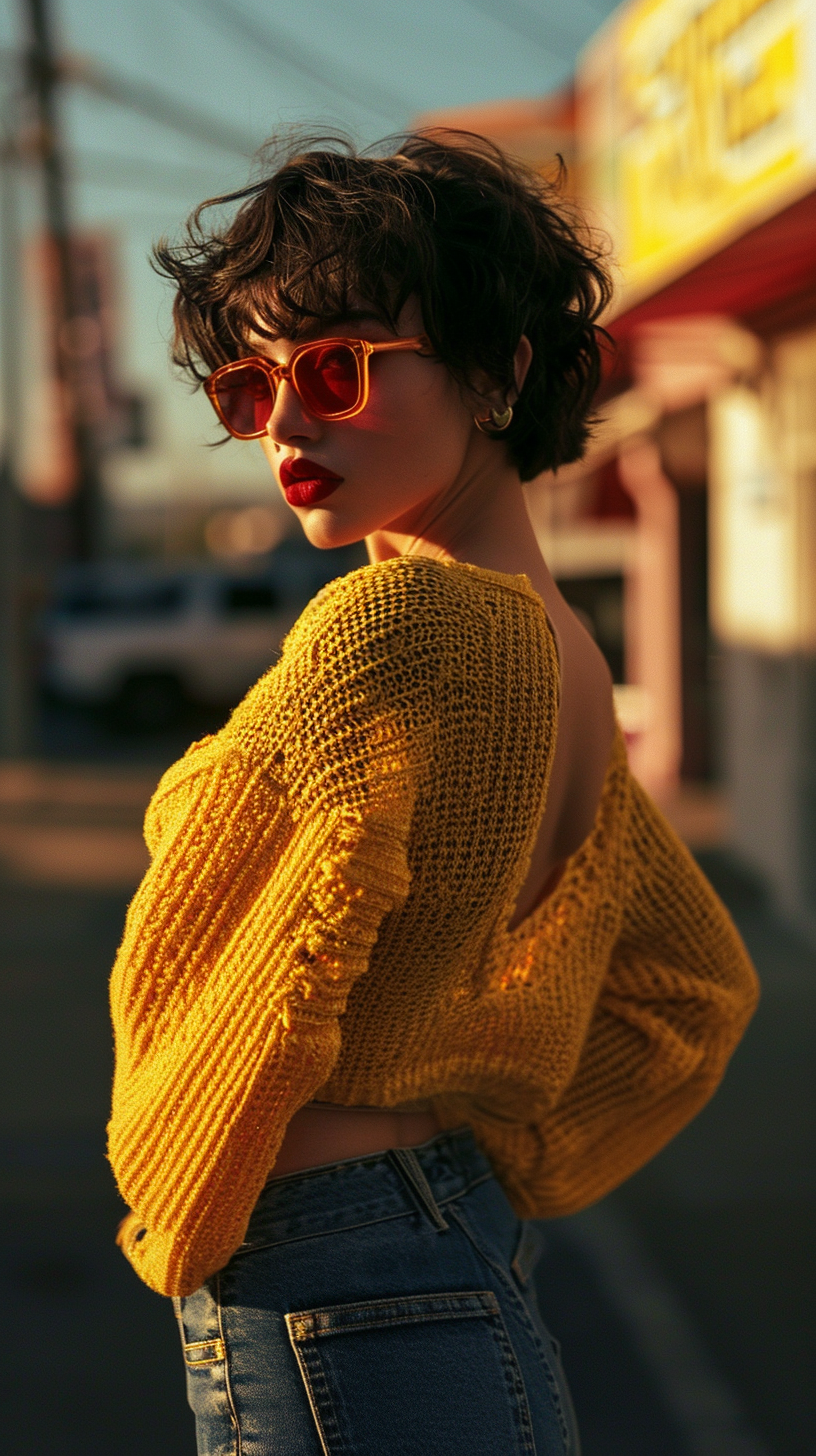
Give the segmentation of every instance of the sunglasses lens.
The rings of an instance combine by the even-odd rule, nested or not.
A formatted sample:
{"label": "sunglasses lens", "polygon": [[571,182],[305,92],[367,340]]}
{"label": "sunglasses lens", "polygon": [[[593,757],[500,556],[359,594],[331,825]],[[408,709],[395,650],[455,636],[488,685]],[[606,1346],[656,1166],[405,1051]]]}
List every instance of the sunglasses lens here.
{"label": "sunglasses lens", "polygon": [[222,418],[228,429],[241,436],[249,436],[263,433],[270,417],[274,402],[272,384],[265,372],[252,364],[243,368],[234,370],[224,375],[216,382],[215,393]]}
{"label": "sunglasses lens", "polygon": [[361,382],[358,361],[354,351],[345,344],[329,343],[324,346],[319,345],[300,356],[295,365],[295,373],[297,388],[307,408],[323,418],[341,415],[354,408],[359,401]]}

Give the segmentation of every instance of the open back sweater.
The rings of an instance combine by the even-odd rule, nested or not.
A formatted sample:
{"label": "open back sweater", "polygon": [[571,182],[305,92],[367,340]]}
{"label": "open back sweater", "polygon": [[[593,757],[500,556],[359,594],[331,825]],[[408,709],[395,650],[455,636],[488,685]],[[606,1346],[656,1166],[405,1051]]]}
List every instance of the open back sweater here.
{"label": "open back sweater", "polygon": [[147,812],[145,834],[153,861],[131,904],[110,987],[117,1056],[108,1149],[119,1187],[132,1210],[118,1238],[139,1276],[160,1293],[189,1294],[234,1254],[294,1112],[311,1099],[384,1107],[429,1098],[443,1126],[470,1125],[520,1216],[568,1214],[599,1198],[646,1161],[698,1110],[715,1088],[756,1002],[756,976],[731,920],[693,860],[629,771],[622,738],[616,737],[593,831],[569,861],[555,892],[511,932],[508,928],[545,808],[558,716],[558,662],[543,603],[526,580],[448,561],[402,557],[357,570],[321,591],[288,634],[279,662],[253,688],[220,732],[196,744],[163,776]]}

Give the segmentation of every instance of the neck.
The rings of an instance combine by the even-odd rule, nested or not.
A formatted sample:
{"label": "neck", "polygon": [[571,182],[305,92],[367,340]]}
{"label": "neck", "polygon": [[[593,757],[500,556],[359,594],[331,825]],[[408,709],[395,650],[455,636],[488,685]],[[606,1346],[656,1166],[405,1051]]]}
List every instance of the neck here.
{"label": "neck", "polygon": [[492,447],[486,460],[482,460],[443,495],[424,503],[409,519],[401,519],[365,538],[370,561],[374,563],[402,555],[422,555],[455,560],[508,574],[526,574],[535,588],[541,590],[542,574],[549,578],[529,516],[518,471],[504,459],[490,441]]}

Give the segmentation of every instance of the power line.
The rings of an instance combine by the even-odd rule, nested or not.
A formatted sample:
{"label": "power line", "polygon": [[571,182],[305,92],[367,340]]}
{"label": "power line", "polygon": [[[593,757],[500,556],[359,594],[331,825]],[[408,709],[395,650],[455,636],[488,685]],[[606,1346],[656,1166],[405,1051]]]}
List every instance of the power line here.
{"label": "power line", "polygon": [[240,129],[187,105],[178,103],[150,84],[128,78],[83,57],[66,57],[59,64],[60,79],[74,83],[105,99],[133,110],[178,132],[225,152],[251,157],[257,149],[259,141]]}
{"label": "power line", "polygon": [[179,189],[189,188],[203,191],[214,188],[215,182],[212,171],[204,168],[186,167],[154,160],[129,157],[95,150],[75,157],[75,169],[83,183],[132,189],[164,190],[169,194],[178,194]]}
{"label": "power line", "polygon": [[[57,80],[75,84],[111,102],[135,111],[176,131],[228,153],[251,157],[261,143],[244,131],[194,108],[179,103],[151,84],[128,78],[86,57],[76,55],[61,57],[53,66]],[[0,48],[0,69],[12,70],[21,66],[20,54],[9,48]]]}
{"label": "power line", "polygon": [[222,30],[234,39],[239,36],[279,64],[283,64],[310,78],[321,86],[349,100],[373,114],[382,116],[393,123],[409,116],[416,110],[415,102],[380,85],[368,77],[351,74],[346,66],[331,71],[316,52],[300,42],[252,18],[233,0],[179,0],[190,8],[206,11]]}
{"label": "power line", "polygon": [[538,19],[527,6],[516,0],[501,0],[498,5],[495,0],[465,0],[471,7],[491,20],[537,46],[554,59],[574,65],[578,45],[572,35],[552,21],[549,16]]}

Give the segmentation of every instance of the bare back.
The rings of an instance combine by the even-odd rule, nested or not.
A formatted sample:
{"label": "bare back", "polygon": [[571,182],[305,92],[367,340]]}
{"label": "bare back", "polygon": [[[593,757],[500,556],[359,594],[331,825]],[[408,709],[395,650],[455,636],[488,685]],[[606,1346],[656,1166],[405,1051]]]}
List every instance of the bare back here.
{"label": "bare back", "polygon": [[544,602],[557,645],[561,680],[558,732],[546,808],[541,822],[528,873],[517,900],[510,926],[511,930],[521,923],[557,884],[560,868],[566,859],[578,849],[592,829],[610,757],[614,728],[610,671],[598,647],[567,604],[542,560],[542,569],[531,583]]}

